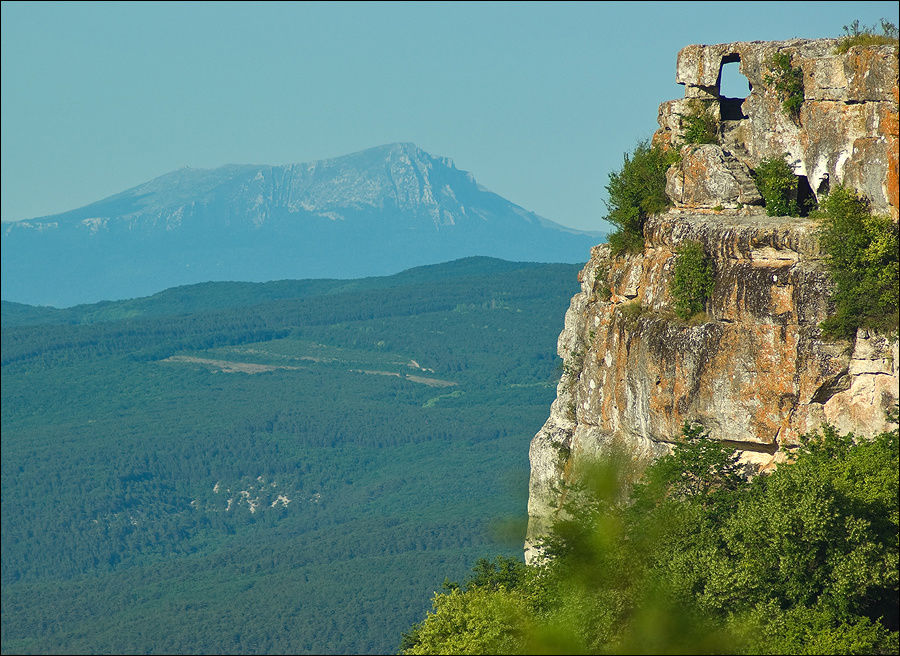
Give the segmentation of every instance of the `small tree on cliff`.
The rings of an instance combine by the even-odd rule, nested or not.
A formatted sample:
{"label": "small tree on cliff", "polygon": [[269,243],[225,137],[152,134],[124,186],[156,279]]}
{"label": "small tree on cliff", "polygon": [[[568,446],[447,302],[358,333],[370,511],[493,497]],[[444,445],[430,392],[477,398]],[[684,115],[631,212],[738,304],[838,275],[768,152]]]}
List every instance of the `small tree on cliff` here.
{"label": "small tree on cliff", "polygon": [[685,320],[705,310],[707,300],[711,294],[714,286],[714,279],[712,263],[706,256],[702,244],[694,241],[689,241],[682,244],[678,249],[670,291],[675,300],[674,307],[676,315],[680,318]]}
{"label": "small tree on cliff", "polygon": [[798,179],[794,172],[794,168],[787,162],[788,153],[782,155],[764,158],[753,173],[756,185],[765,203],[766,212],[768,216],[800,216],[800,211],[796,200],[797,194]]}
{"label": "small tree on cliff", "polygon": [[873,328],[883,332],[896,332],[900,323],[900,298],[897,293],[900,282],[900,265],[898,261],[898,225],[887,216],[872,215],[868,201],[851,189],[838,186],[823,200],[820,210],[812,215],[820,220],[819,237],[821,246],[826,255],[826,265],[835,283],[833,296],[835,311],[821,326],[828,337],[851,338],[859,327]]}
{"label": "small tree on cliff", "polygon": [[803,74],[802,69],[793,67],[790,53],[779,51],[772,56],[767,62],[769,71],[764,78],[765,84],[771,86],[782,102],[782,109],[794,122],[799,124],[800,116],[800,109],[804,101]]}
{"label": "small tree on cliff", "polygon": [[646,141],[640,141],[631,155],[625,154],[622,170],[609,173],[609,183],[605,186],[609,196],[607,204],[608,213],[605,219],[619,228],[609,236],[609,242],[614,254],[639,251],[643,246],[643,231],[644,223],[650,215],[663,211],[671,204],[665,193],[666,171],[677,159],[677,153],[651,145]]}

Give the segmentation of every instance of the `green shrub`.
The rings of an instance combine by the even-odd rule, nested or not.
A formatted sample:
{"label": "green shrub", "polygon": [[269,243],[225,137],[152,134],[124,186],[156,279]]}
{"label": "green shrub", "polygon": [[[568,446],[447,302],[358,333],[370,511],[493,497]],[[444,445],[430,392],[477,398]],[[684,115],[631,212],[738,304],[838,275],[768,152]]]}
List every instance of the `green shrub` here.
{"label": "green shrub", "polygon": [[688,113],[684,114],[679,114],[684,144],[696,145],[707,144],[719,144],[718,121],[708,108],[704,107],[702,103],[696,101],[690,105]]}
{"label": "green shrub", "polygon": [[608,280],[603,280],[598,287],[598,298],[602,301],[607,302],[611,300],[612,294],[612,290]]}
{"label": "green shrub", "polygon": [[803,79],[802,69],[792,67],[790,54],[781,51],[774,54],[767,63],[769,71],[764,78],[764,82],[768,85],[773,86],[776,92],[782,101],[782,110],[795,121],[799,120],[799,111],[804,100]]}
{"label": "green shrub", "polygon": [[644,315],[648,313],[648,309],[643,306],[640,302],[635,300],[630,302],[621,304],[618,309],[627,322],[631,323]]}
{"label": "green shrub", "polygon": [[760,164],[753,173],[757,187],[764,200],[768,216],[800,216],[800,209],[796,201],[798,185],[798,179],[790,165],[786,162],[787,152],[782,156],[763,159]]}
{"label": "green shrub", "polygon": [[842,54],[848,51],[851,47],[859,45],[867,46],[890,45],[898,46],[898,26],[882,18],[880,22],[881,33],[879,35],[877,27],[861,25],[858,18],[848,25],[843,26],[844,36],[840,38],[839,42],[833,51],[837,54]]}
{"label": "green shrub", "polygon": [[625,154],[622,170],[609,173],[609,182],[606,187],[609,196],[606,220],[619,228],[608,237],[612,252],[616,255],[626,252],[639,252],[643,246],[643,227],[646,220],[652,214],[662,212],[671,203],[665,193],[666,178],[665,174],[670,165],[677,161],[678,155],[674,150],[665,151],[642,140],[631,155]]}
{"label": "green shrub", "polygon": [[821,209],[814,216],[820,219],[819,241],[826,256],[827,267],[835,283],[834,295],[835,313],[821,325],[827,337],[851,338],[859,327],[873,328],[885,332],[896,331],[898,324],[898,225],[887,216],[872,216],[867,199],[858,195],[853,190],[838,186],[821,202]]}
{"label": "green shrub", "polygon": [[606,302],[610,300],[612,295],[612,289],[609,281],[610,271],[610,265],[607,263],[598,268],[596,279],[597,283],[596,285],[597,295],[600,300]]}
{"label": "green shrub", "polygon": [[686,320],[695,314],[704,311],[707,299],[713,291],[714,281],[712,263],[706,255],[700,242],[684,242],[678,249],[670,291],[675,300],[674,310],[678,317]]}

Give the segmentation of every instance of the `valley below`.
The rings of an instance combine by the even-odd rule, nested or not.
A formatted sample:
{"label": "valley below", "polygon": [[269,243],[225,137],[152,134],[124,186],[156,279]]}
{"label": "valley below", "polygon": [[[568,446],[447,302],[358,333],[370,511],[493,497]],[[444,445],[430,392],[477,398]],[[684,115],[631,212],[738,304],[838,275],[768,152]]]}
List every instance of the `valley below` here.
{"label": "valley below", "polygon": [[91,652],[204,653],[214,652],[381,653],[396,651],[401,633],[414,622],[447,575],[462,575],[478,556],[521,555],[528,476],[527,444],[545,418],[559,375],[555,350],[558,320],[577,285],[578,265],[540,265],[471,258],[384,278],[256,284],[212,283],[169,290],[152,297],[59,309],[4,303],[2,351],[3,517],[2,649],[4,653]]}

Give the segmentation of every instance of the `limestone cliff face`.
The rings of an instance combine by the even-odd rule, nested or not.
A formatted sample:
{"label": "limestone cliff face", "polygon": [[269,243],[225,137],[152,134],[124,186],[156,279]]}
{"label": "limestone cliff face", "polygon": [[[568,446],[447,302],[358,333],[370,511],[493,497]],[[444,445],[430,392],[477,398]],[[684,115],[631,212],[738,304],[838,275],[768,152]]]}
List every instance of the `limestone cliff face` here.
{"label": "limestone cliff face", "polygon": [[[718,96],[718,78],[722,62],[738,58],[754,89],[741,106],[744,118],[719,120],[720,144],[685,149],[681,164],[669,170],[667,192],[676,207],[647,221],[643,252],[611,258],[607,245],[596,246],[580,276],[581,290],[572,300],[557,347],[565,367],[548,420],[532,442],[527,557],[533,556],[532,542],[547,530],[555,515],[560,487],[577,461],[601,454],[616,442],[644,462],[665,453],[687,422],[702,424],[714,437],[734,445],[747,461],[761,467],[773,467],[802,434],[829,422],[841,429],[868,433],[886,429],[885,411],[898,401],[898,341],[859,330],[855,341],[823,341],[818,324],[828,316],[831,280],[825,271],[812,219],[766,216],[749,172],[763,157],[788,152],[798,160],[797,175],[812,175],[813,194],[825,192],[822,180],[848,184],[869,195],[875,208],[897,215],[896,180],[897,65],[895,56],[884,47],[832,56],[833,40],[688,46],[678,56],[678,80],[688,86],[686,95],[732,111]],[[678,246],[685,241],[699,241],[714,263],[715,285],[704,319],[689,324],[676,319],[669,290]],[[808,98],[801,109],[799,126],[782,113],[779,100],[764,90],[764,64],[778,49],[790,51],[803,70]],[[680,100],[662,104],[657,141],[678,143]],[[859,132],[848,115],[869,117]],[[885,131],[885,116],[894,120]]]}

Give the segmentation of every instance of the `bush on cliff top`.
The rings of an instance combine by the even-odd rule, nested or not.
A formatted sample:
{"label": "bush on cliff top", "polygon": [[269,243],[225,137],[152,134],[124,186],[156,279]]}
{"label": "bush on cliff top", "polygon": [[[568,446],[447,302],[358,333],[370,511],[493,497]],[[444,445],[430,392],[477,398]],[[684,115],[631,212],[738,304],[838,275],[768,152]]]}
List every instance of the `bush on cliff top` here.
{"label": "bush on cliff top", "polygon": [[607,204],[608,213],[605,219],[619,228],[608,237],[612,252],[617,255],[626,252],[639,252],[643,246],[643,226],[650,215],[664,211],[671,204],[665,193],[666,178],[665,174],[670,165],[676,161],[678,156],[673,150],[665,151],[657,146],[652,146],[646,141],[641,141],[631,155],[625,154],[622,169],[609,174],[609,182],[606,187],[609,197]]}
{"label": "bush on cliff top", "polygon": [[834,50],[835,54],[842,54],[848,51],[851,47],[861,45],[865,46],[898,45],[898,26],[882,18],[880,22],[881,34],[876,26],[865,26],[857,19],[842,28],[844,33]]}
{"label": "bush on cliff top", "polygon": [[568,488],[566,505],[544,546],[548,559],[535,566],[511,569],[514,576],[484,575],[483,562],[475,578],[483,581],[436,595],[433,611],[404,638],[402,653],[896,653],[898,581],[898,430],[864,440],[828,428],[805,436],[792,464],[749,481],[742,477],[737,455],[697,427],[687,427],[674,452],[651,465],[636,486],[625,453],[585,472],[581,484]]}
{"label": "bush on cliff top", "polygon": [[835,306],[834,314],[821,324],[826,336],[840,338],[852,338],[858,328],[872,328],[886,333],[898,330],[898,287],[900,283],[898,264],[898,224],[886,216],[875,216],[871,214],[868,201],[850,189],[838,185],[822,202],[820,210],[812,215],[820,220],[819,238],[821,246],[826,255],[826,264],[835,284],[833,299]]}

